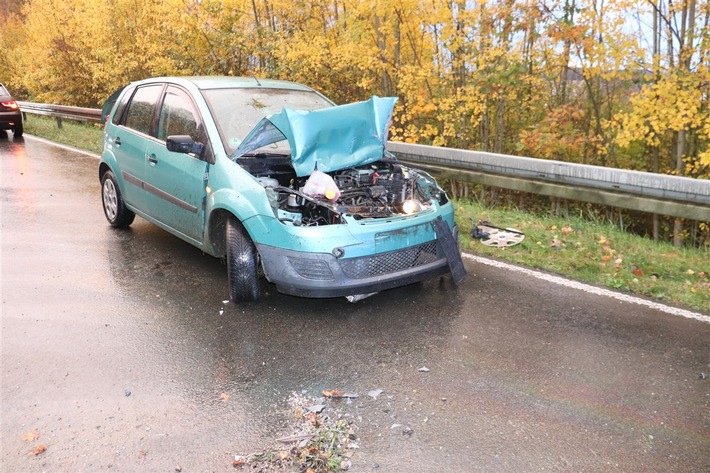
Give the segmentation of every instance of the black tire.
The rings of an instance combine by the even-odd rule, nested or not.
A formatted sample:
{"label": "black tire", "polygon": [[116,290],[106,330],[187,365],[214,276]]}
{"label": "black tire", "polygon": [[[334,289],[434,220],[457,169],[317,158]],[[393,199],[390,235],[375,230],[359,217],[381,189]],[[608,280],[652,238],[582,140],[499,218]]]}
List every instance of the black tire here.
{"label": "black tire", "polygon": [[16,138],[22,137],[24,131],[23,124],[21,121],[20,123],[15,126],[13,130],[13,137]]}
{"label": "black tire", "polygon": [[229,217],[226,226],[226,246],[228,278],[231,299],[235,302],[241,302],[256,301],[260,294],[257,253],[256,248],[243,226],[233,217]]}
{"label": "black tire", "polygon": [[114,227],[120,228],[129,226],[135,220],[135,214],[126,207],[121,194],[114,175],[111,171],[106,171],[102,178],[102,203],[105,216],[110,225]]}

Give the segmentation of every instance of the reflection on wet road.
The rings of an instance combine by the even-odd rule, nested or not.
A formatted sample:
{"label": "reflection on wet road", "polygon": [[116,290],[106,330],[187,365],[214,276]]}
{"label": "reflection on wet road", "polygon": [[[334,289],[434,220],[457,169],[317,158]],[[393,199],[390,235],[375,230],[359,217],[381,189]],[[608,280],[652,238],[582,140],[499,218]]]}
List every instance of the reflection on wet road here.
{"label": "reflection on wet road", "polygon": [[[293,416],[286,401],[294,392],[318,399],[323,389],[340,389],[360,396],[350,401],[326,401],[327,409],[352,421],[359,439],[351,471],[415,472],[524,471],[710,471],[710,324],[671,316],[648,308],[556,286],[517,273],[466,262],[470,278],[458,289],[446,278],[382,293],[352,305],[343,299],[310,300],[280,295],[266,282],[260,302],[238,305],[228,302],[225,265],[139,218],[129,230],[110,229],[102,214],[96,159],[33,139],[15,140],[7,134],[0,136],[2,247],[2,471],[235,471],[231,464],[234,454],[255,452],[288,432]],[[40,438],[26,442],[22,436],[36,428]],[[48,447],[44,454],[30,454],[39,443]],[[366,393],[382,388],[376,399]]]}

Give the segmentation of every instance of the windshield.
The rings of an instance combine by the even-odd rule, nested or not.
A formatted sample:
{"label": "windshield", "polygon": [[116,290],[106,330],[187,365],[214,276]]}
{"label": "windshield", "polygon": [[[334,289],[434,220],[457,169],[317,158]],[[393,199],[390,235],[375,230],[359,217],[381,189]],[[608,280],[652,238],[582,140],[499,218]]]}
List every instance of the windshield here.
{"label": "windshield", "polygon": [[[218,129],[227,154],[231,155],[248,134],[265,116],[280,112],[284,108],[299,110],[314,110],[334,106],[329,100],[315,92],[311,91],[265,88],[231,88],[204,90],[202,93],[209,106]],[[288,141],[282,141],[269,145],[269,152],[289,152]]]}

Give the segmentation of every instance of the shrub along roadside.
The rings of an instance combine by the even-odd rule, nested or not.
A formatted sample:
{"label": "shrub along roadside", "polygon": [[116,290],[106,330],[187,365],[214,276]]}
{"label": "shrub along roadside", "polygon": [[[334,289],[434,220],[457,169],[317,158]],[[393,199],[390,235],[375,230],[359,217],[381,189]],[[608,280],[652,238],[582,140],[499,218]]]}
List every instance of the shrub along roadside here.
{"label": "shrub along roadside", "polygon": [[[461,249],[465,251],[488,256],[526,266],[555,272],[577,280],[608,287],[705,312],[710,312],[710,248],[675,248],[669,244],[656,242],[629,233],[610,223],[592,221],[574,216],[542,215],[519,211],[488,208],[473,201],[456,201],[456,218],[462,233]],[[62,129],[58,129],[54,119],[29,115],[24,125],[26,133],[97,153],[101,153],[102,139],[102,128],[97,125],[88,125],[64,120]],[[482,219],[500,227],[518,229],[527,235],[519,245],[502,248],[485,246],[479,241],[470,237],[471,230]]]}

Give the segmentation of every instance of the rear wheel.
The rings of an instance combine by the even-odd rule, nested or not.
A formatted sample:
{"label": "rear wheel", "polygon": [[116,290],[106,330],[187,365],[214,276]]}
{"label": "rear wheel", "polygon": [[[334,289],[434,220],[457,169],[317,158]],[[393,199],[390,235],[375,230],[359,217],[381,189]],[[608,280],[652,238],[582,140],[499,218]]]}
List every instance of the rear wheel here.
{"label": "rear wheel", "polygon": [[136,215],[126,207],[117,184],[114,174],[110,171],[106,171],[102,178],[102,199],[104,214],[109,223],[114,227],[128,227],[133,221]]}
{"label": "rear wheel", "polygon": [[226,231],[228,281],[231,299],[236,302],[256,301],[260,294],[257,255],[255,246],[243,226],[233,216],[227,220]]}
{"label": "rear wheel", "polygon": [[14,127],[13,132],[13,136],[18,138],[22,136],[24,131],[22,122],[20,122]]}

